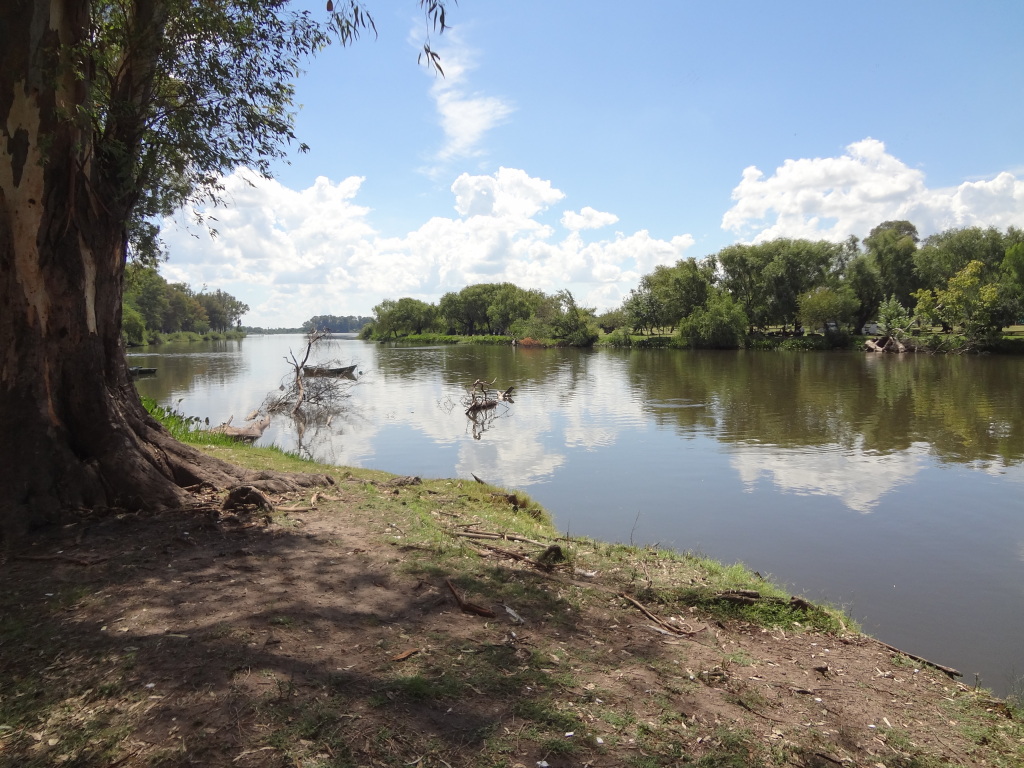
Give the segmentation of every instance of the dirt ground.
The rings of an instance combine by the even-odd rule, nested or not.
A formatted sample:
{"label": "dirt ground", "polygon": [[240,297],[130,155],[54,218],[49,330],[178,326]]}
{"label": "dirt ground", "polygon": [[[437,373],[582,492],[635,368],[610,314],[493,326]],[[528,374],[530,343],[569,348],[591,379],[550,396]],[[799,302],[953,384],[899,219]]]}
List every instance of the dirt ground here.
{"label": "dirt ground", "polygon": [[[599,544],[561,541],[572,562],[544,569],[515,554],[515,542],[455,539],[437,531],[488,529],[473,513],[484,498],[475,486],[372,483],[340,474],[337,485],[316,497],[276,498],[277,511],[218,511],[222,497],[207,494],[194,509],[159,516],[125,515],[74,525],[4,557],[0,574],[0,766],[520,766],[959,766],[1024,764],[1024,733],[1014,708],[857,633],[827,634],[718,619],[672,603],[657,604],[638,587],[686,578],[640,549],[611,563]],[[415,535],[399,512],[415,508],[438,522],[435,530]]]}

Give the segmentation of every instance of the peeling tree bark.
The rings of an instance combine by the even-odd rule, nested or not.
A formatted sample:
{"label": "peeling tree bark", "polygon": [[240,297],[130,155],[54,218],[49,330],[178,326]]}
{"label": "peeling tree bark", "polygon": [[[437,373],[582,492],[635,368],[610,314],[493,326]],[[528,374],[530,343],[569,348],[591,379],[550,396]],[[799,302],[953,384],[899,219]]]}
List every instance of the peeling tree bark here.
{"label": "peeling tree bark", "polygon": [[143,409],[130,377],[120,334],[123,278],[126,255],[126,223],[135,200],[133,181],[125,172],[125,163],[108,150],[112,146],[137,151],[143,134],[143,110],[161,37],[163,1],[137,0],[133,5],[136,30],[117,85],[117,97],[126,109],[107,121],[103,137],[93,135],[90,122],[76,111],[87,106],[87,82],[76,74],[75,50],[88,32],[88,3],[80,0],[8,0],[0,10],[0,263],[0,530],[10,538],[83,509],[179,507],[188,500],[184,487],[206,480],[224,488],[242,481],[275,490],[324,480],[320,477],[253,475],[174,441]]}

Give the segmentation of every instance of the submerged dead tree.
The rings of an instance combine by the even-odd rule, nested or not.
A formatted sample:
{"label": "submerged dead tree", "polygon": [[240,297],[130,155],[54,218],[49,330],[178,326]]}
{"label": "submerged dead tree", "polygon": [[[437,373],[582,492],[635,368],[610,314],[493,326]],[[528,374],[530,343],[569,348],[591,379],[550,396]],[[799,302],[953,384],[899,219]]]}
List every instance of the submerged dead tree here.
{"label": "submerged dead tree", "polygon": [[291,370],[283,378],[279,390],[267,396],[258,412],[268,414],[283,414],[289,416],[300,430],[310,423],[328,423],[340,412],[351,387],[356,380],[355,366],[341,366],[337,360],[318,361],[314,366],[309,362],[315,350],[329,344],[330,332],[314,330],[306,336],[306,345],[300,356],[291,351],[284,359]]}
{"label": "submerged dead tree", "polygon": [[462,404],[465,408],[465,413],[472,423],[472,433],[474,438],[479,440],[495,419],[495,410],[500,403],[514,403],[512,396],[515,387],[511,386],[503,391],[492,389],[497,379],[488,382],[478,378],[468,390]]}

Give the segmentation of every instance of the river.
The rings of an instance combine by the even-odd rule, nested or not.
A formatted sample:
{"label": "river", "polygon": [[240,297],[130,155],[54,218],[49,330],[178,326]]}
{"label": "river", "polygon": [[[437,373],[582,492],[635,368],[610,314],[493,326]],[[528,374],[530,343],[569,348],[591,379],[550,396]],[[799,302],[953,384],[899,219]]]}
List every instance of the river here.
{"label": "river", "polygon": [[[559,529],[570,534],[698,552],[726,562],[741,561],[795,593],[844,607],[872,636],[957,670],[1001,695],[1022,691],[1024,672],[1024,357],[903,356],[833,353],[548,350],[481,346],[401,347],[341,339],[313,359],[355,363],[362,374],[345,388],[342,414],[299,435],[287,418],[276,418],[260,443],[278,445],[326,462],[429,477],[479,477],[493,484],[524,490],[550,511]],[[138,380],[139,392],[192,416],[239,424],[287,375],[286,355],[304,350],[301,336],[253,336],[242,341],[160,346],[157,351],[131,355],[132,364],[158,368],[157,376]],[[477,423],[467,418],[461,400],[477,378],[515,389],[514,403],[502,404]]]}

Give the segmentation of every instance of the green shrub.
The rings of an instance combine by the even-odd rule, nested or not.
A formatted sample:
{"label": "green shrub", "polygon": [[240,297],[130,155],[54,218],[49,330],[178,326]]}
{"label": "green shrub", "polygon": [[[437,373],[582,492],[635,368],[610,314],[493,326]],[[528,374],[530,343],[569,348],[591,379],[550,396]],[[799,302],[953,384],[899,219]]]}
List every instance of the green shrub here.
{"label": "green shrub", "polygon": [[716,292],[711,294],[705,304],[680,322],[679,338],[692,348],[717,349],[735,349],[742,346],[745,339],[748,320],[741,307],[725,292]]}
{"label": "green shrub", "polygon": [[122,321],[122,332],[125,342],[129,346],[138,346],[146,343],[146,331],[145,322],[141,314],[136,308],[126,304],[123,308]]}

